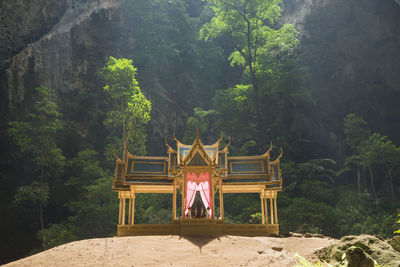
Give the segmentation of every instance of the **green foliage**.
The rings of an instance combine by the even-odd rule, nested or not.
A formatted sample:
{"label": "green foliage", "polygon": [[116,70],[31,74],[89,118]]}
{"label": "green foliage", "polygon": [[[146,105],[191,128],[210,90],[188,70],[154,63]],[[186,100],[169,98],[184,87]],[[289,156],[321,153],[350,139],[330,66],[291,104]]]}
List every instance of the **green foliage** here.
{"label": "green foliage", "polygon": [[[125,30],[129,40],[128,53],[140,70],[140,77],[147,81],[143,85],[143,89],[151,96],[153,105],[167,109],[172,113],[183,114],[196,107],[208,102],[215,89],[225,82],[230,80],[226,72],[231,70],[226,63],[223,49],[214,45],[198,41],[198,32],[201,22],[210,19],[207,10],[203,12],[204,4],[199,1],[176,0],[172,1],[156,0],[143,1],[139,0],[125,0],[123,10],[129,23],[134,26]],[[183,126],[179,122],[178,127]]]}
{"label": "green foliage", "polygon": [[135,78],[138,70],[132,65],[132,60],[124,59],[117,59],[110,57],[103,70],[102,76],[107,84],[104,89],[109,95],[111,99],[111,105],[113,109],[107,112],[106,118],[104,124],[112,128],[119,128],[119,130],[113,132],[114,135],[113,139],[106,148],[105,156],[111,160],[113,156],[118,155],[125,158],[125,150],[128,149],[131,153],[138,154],[145,154],[145,142],[146,136],[145,125],[150,121],[151,102],[147,100],[141,91]]}
{"label": "green foliage", "polygon": [[330,159],[315,159],[304,163],[284,162],[281,164],[284,180],[284,188],[278,199],[279,213],[281,227],[282,231],[308,232],[321,233],[332,236],[336,236],[335,227],[339,218],[335,206],[336,201],[335,196],[336,194],[334,185],[337,175],[334,170],[336,163]]}
{"label": "green foliage", "polygon": [[322,202],[314,202],[308,199],[302,198],[295,198],[291,199],[291,203],[289,206],[282,209],[280,211],[281,220],[280,221],[282,229],[286,231],[303,232],[322,233],[326,235],[332,236],[335,234],[334,231],[335,226],[338,220],[338,218],[334,207]]}
{"label": "green foliage", "polygon": [[87,187],[87,191],[84,195],[84,197],[76,201],[71,202],[69,206],[74,215],[69,218],[70,222],[77,227],[76,232],[76,236],[80,238],[101,237],[114,235],[116,230],[117,217],[118,213],[118,203],[116,194],[110,190],[112,187],[112,178],[109,173],[108,176],[100,178],[94,181]]}
{"label": "green foliage", "polygon": [[245,75],[247,79],[241,86],[247,88],[252,87],[252,100],[254,107],[255,115],[258,131],[261,131],[261,110],[260,91],[262,88],[260,81],[264,76],[270,76],[268,70],[271,66],[271,58],[276,58],[276,56],[290,51],[298,44],[297,33],[293,25],[285,25],[279,28],[275,28],[271,27],[280,17],[281,10],[279,4],[281,0],[267,1],[256,0],[246,1],[220,0],[209,0],[214,14],[210,22],[204,24],[200,30],[200,38],[206,41],[222,37],[226,37],[232,43],[234,50],[230,55],[229,59],[232,66],[236,65],[245,67]]}
{"label": "green foliage", "polygon": [[225,221],[228,223],[241,223],[243,224],[254,223],[255,220],[257,220],[257,213],[261,212],[260,203],[260,197],[255,194],[224,194],[224,209]]}
{"label": "green foliage", "polygon": [[193,142],[195,137],[195,129],[199,129],[201,135],[203,140],[207,140],[212,131],[210,128],[212,122],[218,114],[218,112],[214,110],[204,110],[196,106],[193,110],[193,116],[188,117],[186,123],[186,129],[184,137],[182,141],[189,144]]}
{"label": "green foliage", "polygon": [[62,222],[58,224],[52,224],[49,228],[43,229],[38,232],[38,237],[42,244],[43,249],[47,249],[71,241],[88,238],[111,236],[115,234],[118,210],[118,200],[116,194],[111,190],[112,184],[112,175],[108,172],[102,169],[96,157],[97,153],[91,150],[86,150],[78,153],[78,155],[70,161],[70,167],[77,176],[71,176],[66,183],[68,189],[71,193],[70,201],[66,203],[71,215]]}
{"label": "green foliage", "polygon": [[118,208],[118,202],[115,193],[110,190],[112,187],[112,174],[102,169],[97,158],[97,152],[90,150],[80,151],[71,162],[70,167],[79,176],[71,176],[66,184],[71,188],[74,196],[67,205],[72,214],[68,219],[69,224],[73,230],[73,235],[80,239],[91,237],[98,237],[112,235],[115,231],[116,219]]}
{"label": "green foliage", "polygon": [[358,190],[360,193],[361,168],[367,168],[370,179],[370,189],[375,199],[377,206],[378,204],[378,193],[379,188],[376,188],[376,182],[374,179],[376,176],[376,170],[378,170],[378,178],[382,172],[379,168],[379,166],[383,166],[389,179],[388,180],[388,186],[392,200],[392,206],[395,206],[396,199],[395,196],[395,178],[392,174],[397,172],[400,168],[400,148],[395,145],[388,137],[378,133],[369,134],[369,130],[367,128],[367,123],[359,116],[355,114],[348,114],[344,120],[346,141],[354,154],[346,158],[345,165],[342,171],[344,172],[350,170],[355,167],[357,171],[358,181]]}
{"label": "green foliage", "polygon": [[14,196],[16,205],[17,204],[40,204],[40,203],[44,206],[46,206],[49,198],[49,187],[48,183],[44,182],[45,183],[40,183],[36,181],[35,181],[30,185],[22,186],[18,187],[16,191]]}
{"label": "green foliage", "polygon": [[249,222],[249,223],[254,224],[261,224],[262,222],[262,214],[258,212],[256,213],[251,215]]}
{"label": "green foliage", "polygon": [[56,140],[56,135],[59,130],[63,129],[61,118],[54,91],[43,86],[35,89],[38,95],[37,100],[34,106],[34,113],[28,114],[25,121],[19,121],[9,122],[8,134],[17,144],[21,152],[25,153],[28,152],[33,156],[33,160],[38,168],[44,168],[48,169],[48,173],[42,175],[48,175],[52,172],[56,172],[65,165],[65,159],[62,155],[61,150],[57,147]]}
{"label": "green foliage", "polygon": [[164,194],[137,194],[135,201],[135,223],[144,224],[166,224],[171,222],[172,196]]}
{"label": "green foliage", "polygon": [[353,235],[364,234],[376,234],[385,238],[389,238],[394,230],[394,216],[388,215],[383,211],[375,210],[373,200],[366,194],[356,194],[352,187],[345,187],[341,186],[336,189],[337,199],[336,208],[339,220],[337,228],[337,235],[340,236],[355,234]]}
{"label": "green foliage", "polygon": [[374,133],[367,138],[364,142],[360,144],[359,148],[362,159],[366,165],[370,165],[374,163],[379,163],[397,166],[400,164],[399,155],[400,157],[400,148],[395,146],[389,138],[378,133]]}
{"label": "green foliage", "polygon": [[19,121],[9,122],[8,134],[15,142],[18,146],[20,151],[29,155],[37,168],[31,173],[38,178],[29,185],[21,186],[17,188],[15,198],[17,204],[29,200],[39,205],[41,227],[44,228],[44,223],[43,210],[47,204],[49,197],[50,177],[53,180],[61,175],[65,164],[65,159],[60,148],[59,149],[56,142],[57,132],[63,128],[61,120],[61,114],[57,105],[55,92],[47,87],[42,86],[35,89],[38,95],[34,108],[34,112],[27,115],[25,121]]}
{"label": "green foliage", "polygon": [[[295,254],[294,257],[296,261],[296,263],[295,267],[318,267],[333,266],[325,262],[323,262],[319,261],[314,263],[310,262],[298,254]],[[343,266],[345,265],[336,265],[334,266],[339,267]]]}
{"label": "green foliage", "polygon": [[346,142],[350,147],[353,151],[357,151],[358,147],[365,139],[368,136],[369,132],[367,128],[366,129],[367,124],[364,119],[360,116],[352,113],[349,113],[344,120],[344,133],[346,137]]}
{"label": "green foliage", "polygon": [[66,183],[66,185],[74,187],[74,191],[79,191],[83,190],[86,191],[86,187],[94,181],[102,177],[106,176],[105,172],[101,167],[99,162],[97,158],[98,153],[95,151],[87,149],[78,153],[79,154],[68,163],[70,168],[76,176],[71,176]]}
{"label": "green foliage", "polygon": [[[396,234],[400,234],[400,229],[397,230],[393,232]],[[398,220],[397,221],[396,223],[400,223],[400,219]],[[400,214],[397,216],[400,217]]]}
{"label": "green foliage", "polygon": [[[262,54],[258,48],[257,56],[251,59],[257,61],[252,70],[252,74],[249,66],[244,70],[241,84],[236,84],[227,89],[216,90],[213,100],[213,109],[217,110],[218,114],[214,127],[231,136],[242,145],[250,140],[256,142],[255,149],[247,153],[262,153],[266,140],[277,140],[279,144],[285,146],[286,153],[293,153],[302,154],[304,149],[299,146],[299,142],[306,143],[305,136],[297,131],[289,130],[296,122],[296,118],[301,117],[314,103],[308,91],[304,86],[308,71],[300,65],[297,57],[290,48],[271,51],[278,46],[275,37],[271,39],[265,39],[265,48]],[[240,64],[246,61],[241,53],[236,50],[230,56],[231,63]],[[232,144],[232,150],[236,154],[247,150]],[[287,38],[295,38],[295,34],[287,33]],[[293,45],[297,42],[293,40]]]}
{"label": "green foliage", "polygon": [[67,223],[62,223],[60,224],[51,224],[48,228],[38,231],[37,236],[39,240],[40,240],[42,245],[42,249],[45,250],[70,242],[77,240],[77,237],[73,234],[74,230],[72,225]]}

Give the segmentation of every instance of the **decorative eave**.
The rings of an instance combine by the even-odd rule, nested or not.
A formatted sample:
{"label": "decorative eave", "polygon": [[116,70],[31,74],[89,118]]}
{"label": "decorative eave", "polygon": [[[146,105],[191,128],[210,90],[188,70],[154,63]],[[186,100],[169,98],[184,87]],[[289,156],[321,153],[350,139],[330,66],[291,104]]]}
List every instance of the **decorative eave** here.
{"label": "decorative eave", "polygon": [[221,135],[219,139],[213,144],[211,145],[207,145],[207,147],[214,147],[219,148],[219,145],[223,138],[223,133],[221,133]]}
{"label": "decorative eave", "polygon": [[273,146],[272,142],[271,141],[269,149],[261,156],[269,157]]}
{"label": "decorative eave", "polygon": [[273,165],[278,164],[279,163],[281,158],[282,158],[283,154],[283,150],[284,149],[280,148],[280,154],[275,160],[270,163]]}
{"label": "decorative eave", "polygon": [[229,135],[228,140],[229,140],[227,145],[219,152],[221,153],[228,153],[229,151],[229,147],[231,143],[231,138]]}
{"label": "decorative eave", "polygon": [[175,153],[175,154],[178,152],[171,147],[171,145],[170,147],[167,141],[167,137],[165,137],[165,145],[167,146],[168,152],[169,153]]}

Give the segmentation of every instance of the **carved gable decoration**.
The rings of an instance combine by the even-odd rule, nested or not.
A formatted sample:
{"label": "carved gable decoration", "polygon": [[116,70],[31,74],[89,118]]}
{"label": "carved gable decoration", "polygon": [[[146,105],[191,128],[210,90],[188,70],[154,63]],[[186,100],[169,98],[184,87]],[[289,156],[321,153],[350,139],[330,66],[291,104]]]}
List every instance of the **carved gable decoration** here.
{"label": "carved gable decoration", "polygon": [[199,153],[200,152],[196,152],[192,159],[190,161],[187,165],[188,166],[208,166],[207,162],[204,159]]}
{"label": "carved gable decoration", "polygon": [[212,165],[212,161],[205,149],[199,138],[197,137],[192,145],[191,149],[189,151],[183,161],[183,165],[190,166],[208,166]]}

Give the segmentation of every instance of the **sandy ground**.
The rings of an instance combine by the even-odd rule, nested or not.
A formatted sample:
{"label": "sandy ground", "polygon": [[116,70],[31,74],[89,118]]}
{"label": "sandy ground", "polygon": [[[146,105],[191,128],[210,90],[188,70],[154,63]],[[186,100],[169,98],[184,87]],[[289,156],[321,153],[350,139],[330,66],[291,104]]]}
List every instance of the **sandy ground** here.
{"label": "sandy ground", "polygon": [[91,239],[68,243],[23,259],[4,265],[8,267],[15,266],[273,266],[291,266],[295,264],[294,254],[298,254],[309,259],[315,259],[313,255],[314,251],[329,245],[337,240],[326,238],[315,238],[293,237],[288,238],[256,237],[224,236],[217,238],[169,236],[137,236],[135,237],[122,237]]}

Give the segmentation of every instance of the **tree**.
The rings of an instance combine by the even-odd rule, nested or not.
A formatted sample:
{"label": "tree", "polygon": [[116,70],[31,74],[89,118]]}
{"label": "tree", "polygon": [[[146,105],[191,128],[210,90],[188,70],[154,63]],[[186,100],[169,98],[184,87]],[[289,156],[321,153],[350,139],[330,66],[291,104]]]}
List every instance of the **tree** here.
{"label": "tree", "polygon": [[359,149],[359,145],[367,138],[369,134],[369,130],[367,128],[367,124],[365,120],[360,116],[353,113],[350,113],[345,117],[344,122],[344,131],[346,143],[348,144],[351,149],[353,153],[357,153]]}
{"label": "tree", "polygon": [[42,86],[35,89],[39,96],[34,106],[34,113],[28,114],[25,121],[14,121],[9,123],[8,134],[16,143],[22,153],[26,153],[30,155],[36,167],[34,174],[39,178],[28,185],[18,187],[15,196],[16,202],[20,203],[24,201],[32,201],[39,204],[40,222],[41,228],[44,229],[44,209],[49,198],[49,179],[54,178],[60,175],[65,164],[65,159],[60,148],[58,148],[56,141],[56,135],[63,127],[61,120],[61,114],[57,105],[55,92],[47,87]]}
{"label": "tree", "polygon": [[360,145],[361,158],[369,169],[371,179],[371,183],[374,193],[375,191],[373,181],[373,175],[372,164],[380,164],[384,166],[386,170],[389,177],[389,185],[391,193],[392,203],[394,206],[395,199],[393,184],[393,177],[392,173],[394,168],[398,167],[400,164],[399,156],[400,158],[400,148],[396,147],[388,137],[378,133],[374,133]]}
{"label": "tree", "polygon": [[124,59],[116,59],[111,56],[102,71],[102,75],[107,84],[103,89],[109,93],[111,105],[113,109],[107,112],[106,118],[103,123],[114,128],[118,128],[115,139],[106,147],[106,157],[110,159],[114,155],[120,154],[125,161],[126,153],[129,146],[131,152],[138,154],[143,154],[145,149],[146,125],[150,119],[151,103],[140,90],[138,83],[135,77],[137,73],[137,69],[132,65],[132,60]]}
{"label": "tree", "polygon": [[62,223],[52,224],[47,228],[39,231],[37,235],[41,241],[43,249],[46,249],[72,241],[87,238],[110,236],[115,234],[116,217],[118,209],[118,203],[116,194],[109,189],[112,187],[112,174],[101,167],[97,157],[97,152],[90,150],[85,150],[79,152],[69,163],[68,169],[72,175],[67,181],[65,190],[68,191],[69,199],[65,204],[71,214]]}
{"label": "tree", "polygon": [[193,110],[193,116],[188,117],[186,121],[186,129],[185,134],[183,140],[183,142],[188,143],[192,143],[195,138],[195,128],[199,129],[201,135],[203,139],[203,140],[207,140],[210,135],[211,129],[212,129],[211,124],[213,118],[215,120],[216,115],[219,113],[215,110],[204,110],[196,106]]}
{"label": "tree", "polygon": [[380,156],[379,161],[382,165],[384,165],[386,170],[389,177],[389,183],[391,192],[392,202],[393,206],[395,206],[395,196],[393,182],[393,172],[397,167],[397,170],[400,166],[400,148],[393,144],[391,140],[386,136],[380,136],[379,141],[378,148],[378,152]]}
{"label": "tree", "polygon": [[297,33],[293,25],[286,24],[280,28],[275,29],[271,26],[280,18],[281,10],[279,4],[281,0],[208,0],[215,14],[210,22],[203,25],[200,31],[200,38],[206,41],[227,35],[234,47],[234,51],[230,54],[229,59],[232,66],[236,65],[245,67],[245,72],[249,76],[250,84],[246,85],[248,90],[252,90],[256,118],[258,131],[260,131],[261,117],[261,110],[259,97],[259,93],[261,85],[259,81],[261,76],[266,74],[267,67],[264,65],[269,61],[261,58],[275,56],[283,52],[286,52],[294,48],[298,42]]}
{"label": "tree", "polygon": [[343,168],[342,172],[350,170],[355,167],[357,176],[357,190],[360,195],[361,191],[361,170],[363,162],[359,154],[360,153],[359,149],[362,142],[368,137],[369,131],[366,126],[368,125],[361,116],[351,113],[345,117],[344,122],[344,130],[345,138],[346,142],[350,148],[352,155],[348,156],[345,160],[344,168]]}

